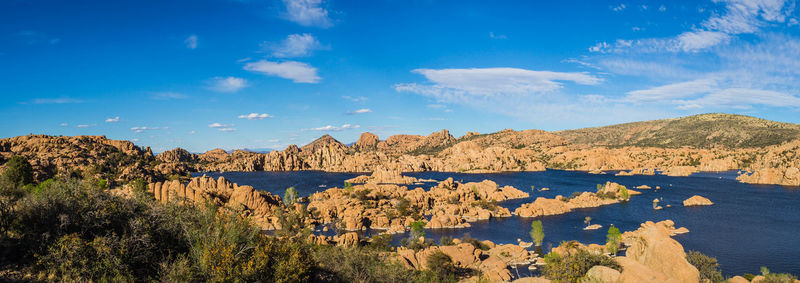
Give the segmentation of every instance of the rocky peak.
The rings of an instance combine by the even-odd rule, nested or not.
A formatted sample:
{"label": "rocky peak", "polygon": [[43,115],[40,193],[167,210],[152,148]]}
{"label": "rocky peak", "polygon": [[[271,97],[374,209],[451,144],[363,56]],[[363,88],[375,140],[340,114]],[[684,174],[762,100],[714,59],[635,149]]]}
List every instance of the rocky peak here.
{"label": "rocky peak", "polygon": [[358,140],[353,146],[353,148],[359,151],[365,151],[372,150],[376,149],[379,142],[379,139],[377,135],[367,132],[361,134]]}
{"label": "rocky peak", "polygon": [[194,159],[194,155],[184,149],[180,148],[175,148],[175,149],[163,152],[157,155],[156,158],[161,161],[166,162],[189,162]]}
{"label": "rocky peak", "polygon": [[327,134],[300,148],[301,152],[314,152],[319,149],[331,146],[335,148],[342,148],[340,149],[346,148],[346,146],[331,136]]}

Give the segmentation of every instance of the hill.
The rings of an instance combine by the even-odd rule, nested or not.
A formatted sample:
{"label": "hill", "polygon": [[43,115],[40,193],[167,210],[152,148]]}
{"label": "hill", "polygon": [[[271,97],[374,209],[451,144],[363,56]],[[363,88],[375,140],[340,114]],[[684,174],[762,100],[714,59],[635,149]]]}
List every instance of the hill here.
{"label": "hill", "polygon": [[677,118],[627,123],[601,127],[588,128],[553,132],[574,144],[581,144],[615,146],[633,146],[674,148],[688,146],[699,148],[721,147],[734,148],[754,148],[780,144],[791,140],[800,138],[800,125],[796,124],[778,122],[741,115],[714,113]]}

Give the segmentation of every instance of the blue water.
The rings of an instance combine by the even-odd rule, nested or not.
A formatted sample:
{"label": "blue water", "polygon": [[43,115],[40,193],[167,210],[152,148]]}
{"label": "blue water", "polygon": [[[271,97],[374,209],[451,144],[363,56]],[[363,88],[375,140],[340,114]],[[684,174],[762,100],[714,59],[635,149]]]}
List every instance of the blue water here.
{"label": "blue water", "polygon": [[[585,243],[604,243],[607,228],[612,223],[623,231],[634,230],[643,222],[670,219],[679,227],[686,227],[692,232],[674,237],[687,250],[696,250],[718,259],[724,275],[729,276],[747,273],[759,273],[760,266],[768,266],[772,272],[800,273],[800,188],[771,185],[753,185],[740,183],[735,180],[736,172],[703,172],[687,177],[594,175],[583,172],[549,170],[542,172],[517,172],[482,174],[427,172],[405,174],[419,178],[441,180],[451,177],[464,182],[475,182],[490,179],[501,185],[509,185],[531,193],[530,198],[500,203],[512,211],[519,206],[540,196],[550,198],[560,195],[568,196],[577,191],[595,191],[597,184],[613,181],[632,188],[644,184],[651,186],[652,190],[639,190],[644,194],[631,197],[631,202],[589,209],[577,210],[567,214],[544,217],[545,240],[544,247],[556,246],[563,240],[575,240]],[[281,195],[286,187],[294,186],[302,196],[343,184],[344,180],[360,175],[352,173],[331,173],[315,171],[296,172],[247,172],[205,173],[213,177],[223,176],[234,182]],[[531,218],[512,217],[472,223],[472,228],[458,229],[428,230],[426,236],[435,239],[445,235],[458,238],[466,235],[483,240],[487,239],[497,243],[516,243],[518,238],[528,242]],[[699,194],[715,202],[714,206],[682,207],[682,200]],[[603,230],[583,231],[585,216],[591,216],[593,224],[603,224]],[[674,207],[656,211],[651,208],[653,198],[663,198],[660,205],[670,204]],[[548,187],[549,191],[531,192],[531,184],[537,188]],[[661,190],[654,190],[655,186],[661,186]]]}

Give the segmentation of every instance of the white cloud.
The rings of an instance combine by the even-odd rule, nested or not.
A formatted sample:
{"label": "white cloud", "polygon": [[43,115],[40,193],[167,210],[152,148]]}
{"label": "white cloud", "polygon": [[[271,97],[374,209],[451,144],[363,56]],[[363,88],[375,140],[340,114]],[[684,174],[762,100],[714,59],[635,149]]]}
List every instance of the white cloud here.
{"label": "white cloud", "polygon": [[357,129],[361,127],[360,125],[343,124],[342,126],[335,126],[329,125],[321,127],[313,128],[307,130],[316,131],[340,131],[352,129]]}
{"label": "white cloud", "polygon": [[361,96],[357,97],[346,96],[342,96],[342,98],[353,102],[363,102],[368,100],[368,98],[366,97]]}
{"label": "white cloud", "polygon": [[86,124],[85,124],[81,124],[76,126],[78,128],[87,128],[91,126]]}
{"label": "white cloud", "polygon": [[641,102],[668,101],[674,99],[683,98],[703,93],[707,93],[715,89],[716,85],[715,81],[707,79],[701,79],[692,81],[670,84],[643,90],[640,90],[627,92],[627,96],[624,100],[631,102]]}
{"label": "white cloud", "polygon": [[[78,99],[71,98],[65,97],[61,97],[63,98],[38,98],[34,99],[29,103],[36,104],[65,104],[84,103],[85,101]],[[27,102],[23,102],[22,104],[28,104]]]}
{"label": "white cloud", "polygon": [[209,128],[229,128],[234,126],[234,124],[227,124],[217,123],[213,123],[208,125]]}
{"label": "white cloud", "polygon": [[325,28],[332,26],[332,22],[328,16],[328,11],[321,7],[322,0],[283,0],[283,2],[286,7],[286,17],[290,20],[304,26],[313,26]]}
{"label": "white cloud", "polygon": [[195,132],[197,131],[193,130],[188,133],[191,135],[193,135],[197,133]]}
{"label": "white cloud", "polygon": [[118,115],[117,117],[112,118],[108,118],[104,121],[107,123],[114,123],[119,122],[120,119]]}
{"label": "white cloud", "polygon": [[365,109],[360,109],[352,111],[348,111],[347,114],[351,115],[356,114],[364,114],[373,112],[369,109],[363,108]]}
{"label": "white cloud", "polygon": [[260,73],[272,76],[277,76],[282,78],[289,79],[296,83],[318,83],[321,79],[317,74],[317,69],[305,63],[293,61],[275,62],[261,60],[256,62],[247,63],[243,69],[248,71]]}
{"label": "white cloud", "polygon": [[498,34],[493,33],[495,32],[490,32],[489,34],[490,38],[495,39],[507,39],[507,37],[506,35]]}
{"label": "white cloud", "polygon": [[180,99],[184,99],[189,97],[185,95],[180,93],[172,92],[153,92],[151,93],[150,94],[150,99],[157,100],[167,100]]}
{"label": "white cloud", "polygon": [[216,130],[219,130],[217,131],[224,132],[232,132],[236,130],[235,128],[220,128]]}
{"label": "white cloud", "polygon": [[610,8],[614,11],[617,12],[624,10],[626,7],[626,5],[625,4],[619,4],[618,6],[614,6]]}
{"label": "white cloud", "polygon": [[502,95],[524,95],[545,93],[554,91],[563,87],[563,81],[567,81],[587,85],[595,85],[601,83],[602,79],[585,73],[575,72],[571,73],[544,71],[536,71],[514,68],[473,68],[471,69],[416,69],[411,72],[421,74],[434,84],[430,85],[422,85],[414,83],[400,84],[395,84],[395,90],[403,92],[412,92],[445,101],[457,101],[473,97],[482,96],[486,97]]}
{"label": "white cloud", "polygon": [[[291,34],[279,44],[271,47],[273,56],[279,58],[285,58],[302,57],[310,55],[313,50],[321,49],[321,44],[311,34],[305,33],[303,34]],[[262,45],[270,45],[266,43]]]}
{"label": "white cloud", "polygon": [[[589,48],[591,52],[611,53],[636,52],[652,53],[657,52],[696,52],[705,51],[713,47],[726,44],[734,40],[736,35],[758,33],[763,28],[773,23],[784,23],[794,8],[795,4],[790,4],[785,0],[718,0],[725,5],[723,11],[719,13],[715,13],[695,27],[674,37],[660,38],[648,38],[629,41],[631,44],[624,44],[618,39],[616,43],[610,44],[605,42],[599,43]],[[662,5],[658,10],[663,11],[667,9]]]}
{"label": "white cloud", "polygon": [[170,128],[166,127],[154,127],[141,126],[137,127],[133,127],[129,130],[136,132],[134,133],[141,133],[145,131],[160,130],[166,130]]}
{"label": "white cloud", "polygon": [[240,115],[237,117],[241,119],[256,120],[262,120],[268,118],[273,118],[273,116],[266,113],[258,114],[260,113],[249,113],[251,114],[244,115]]}
{"label": "white cloud", "polygon": [[60,126],[62,127],[66,127],[70,125],[67,123],[61,123]]}
{"label": "white cloud", "polygon": [[248,86],[248,84],[246,80],[242,78],[232,77],[215,77],[210,80],[209,84],[211,89],[218,92],[228,92],[230,93],[239,91],[239,90]]}
{"label": "white cloud", "polygon": [[198,44],[198,37],[195,35],[189,35],[184,41],[186,48],[191,49],[196,49]]}
{"label": "white cloud", "polygon": [[755,105],[761,105],[775,107],[800,107],[800,97],[780,92],[767,90],[736,88],[730,88],[713,92],[705,96],[695,99],[674,101],[679,104],[678,109],[691,109],[706,108],[723,107],[743,109],[748,109]]}
{"label": "white cloud", "polygon": [[663,5],[661,5],[658,10],[661,12],[664,12],[668,9]]}

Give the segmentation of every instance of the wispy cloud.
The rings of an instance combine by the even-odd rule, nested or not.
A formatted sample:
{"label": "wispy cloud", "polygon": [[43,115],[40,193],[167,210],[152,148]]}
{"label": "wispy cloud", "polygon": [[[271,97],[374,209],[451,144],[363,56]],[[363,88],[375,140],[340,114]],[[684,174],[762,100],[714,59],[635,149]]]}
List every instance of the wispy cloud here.
{"label": "wispy cloud", "polygon": [[402,92],[411,92],[435,98],[442,101],[453,101],[457,102],[474,97],[487,97],[509,95],[524,95],[548,93],[563,87],[563,81],[586,85],[595,85],[601,83],[603,79],[584,73],[575,72],[571,73],[544,71],[536,71],[514,68],[474,68],[472,69],[418,69],[411,71],[425,76],[432,84],[403,83],[394,85],[395,90]]}
{"label": "wispy cloud", "polygon": [[232,132],[237,130],[234,128],[218,128],[217,130],[221,132]]}
{"label": "wispy cloud", "polygon": [[84,100],[66,97],[61,97],[63,98],[37,98],[27,102],[20,102],[20,104],[69,104],[82,103],[86,102]]}
{"label": "wispy cloud", "polygon": [[357,129],[361,127],[360,125],[343,124],[343,125],[339,126],[335,126],[329,125],[315,128],[311,128],[307,130],[314,131],[340,131],[353,129]]}
{"label": "wispy cloud", "polygon": [[317,74],[317,69],[305,63],[293,61],[275,62],[260,60],[260,61],[248,63],[242,68],[245,70],[264,74],[266,75],[275,76],[291,80],[296,83],[318,83],[321,79]]}
{"label": "wispy cloud", "polygon": [[507,36],[502,34],[495,34],[494,32],[490,32],[489,35],[490,38],[495,39],[507,39]]}
{"label": "wispy cloud", "polygon": [[359,114],[364,114],[373,112],[369,109],[365,108],[364,109],[360,109],[351,111],[349,111],[346,113],[350,115]]}
{"label": "wispy cloud", "polygon": [[332,27],[332,22],[328,16],[328,12],[325,8],[321,8],[322,0],[282,0],[286,8],[286,18],[303,26],[314,26],[324,28]]}
{"label": "wispy cloud", "polygon": [[189,35],[184,41],[186,48],[191,49],[196,49],[198,46],[198,37],[195,35]]}
{"label": "wispy cloud", "polygon": [[226,92],[231,93],[236,92],[248,86],[248,81],[242,78],[232,77],[213,77],[209,82],[209,89],[219,92]]}
{"label": "wispy cloud", "polygon": [[134,127],[130,128],[130,130],[136,133],[141,133],[146,131],[159,130],[166,130],[170,128],[166,127],[155,127],[141,126],[137,126],[139,127]]}
{"label": "wispy cloud", "polygon": [[618,4],[620,5],[610,7],[611,10],[617,12],[619,12],[625,9],[626,7],[626,5],[624,4]]}
{"label": "wispy cloud", "polygon": [[115,123],[119,122],[120,118],[119,116],[112,118],[108,118],[104,121],[107,123]]}
{"label": "wispy cloud", "polygon": [[181,93],[166,91],[168,92],[151,92],[149,96],[151,98],[149,99],[158,100],[165,100],[184,99],[189,97]]}
{"label": "wispy cloud", "polygon": [[260,113],[251,113],[249,114],[244,115],[240,115],[237,117],[241,119],[256,120],[262,120],[268,118],[273,118],[273,116],[266,113],[258,114]]}
{"label": "wispy cloud", "polygon": [[272,51],[272,56],[279,58],[292,58],[309,56],[314,50],[321,49],[322,47],[318,40],[313,35],[306,33],[302,34],[292,34],[278,44],[262,43],[262,46]]}
{"label": "wispy cloud", "polygon": [[227,124],[217,123],[213,123],[208,125],[209,128],[226,128],[236,126],[233,124]]}
{"label": "wispy cloud", "polygon": [[62,123],[58,126],[64,127],[68,127],[70,125],[67,123]]}
{"label": "wispy cloud", "polygon": [[348,96],[342,96],[343,99],[348,100],[354,102],[364,102],[368,100],[368,98],[366,97],[360,96],[356,97]]}
{"label": "wispy cloud", "polygon": [[80,124],[75,127],[77,128],[87,128],[95,126],[94,124]]}

